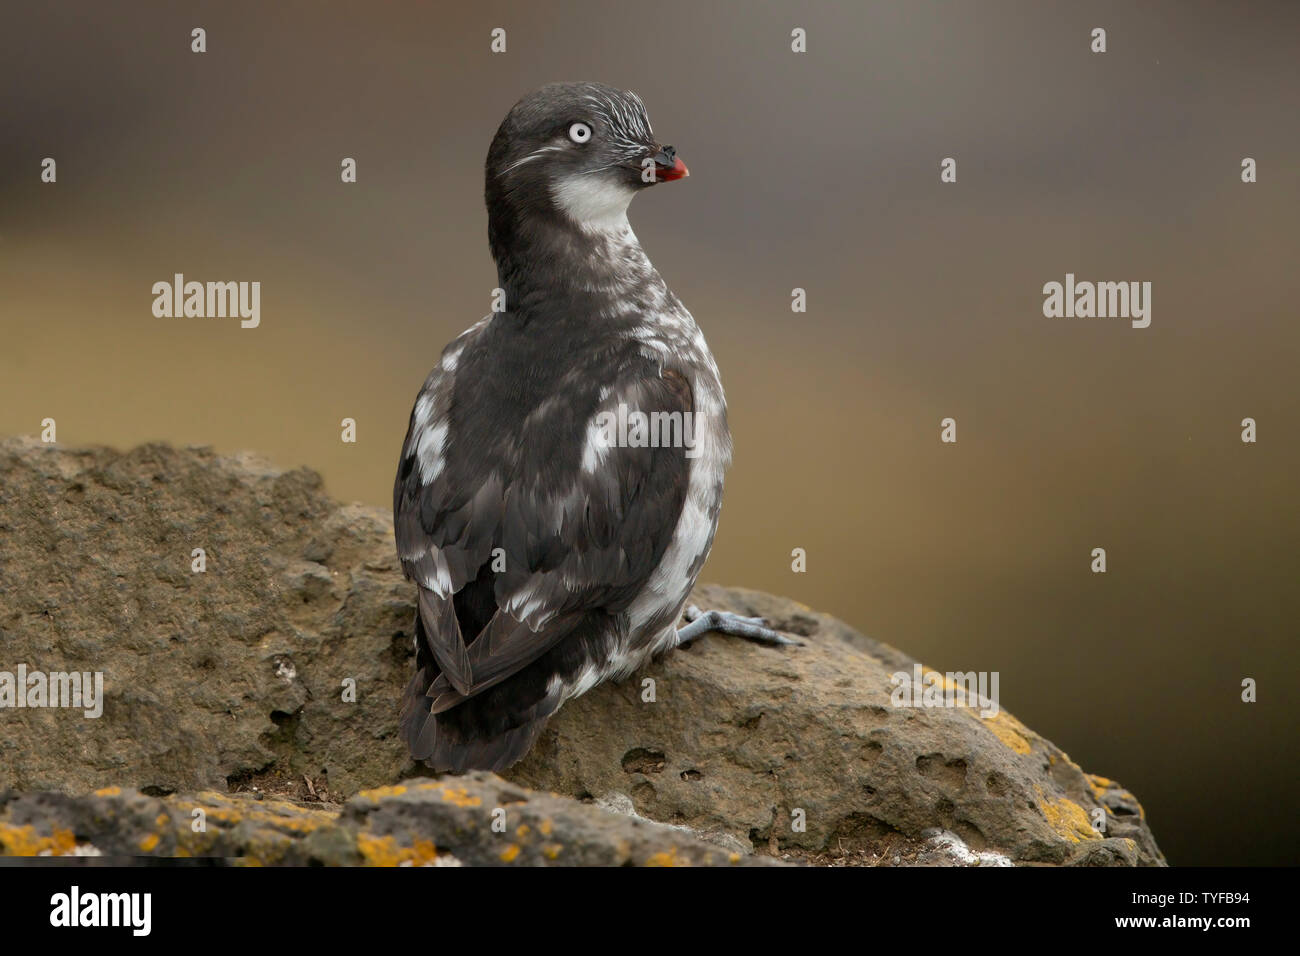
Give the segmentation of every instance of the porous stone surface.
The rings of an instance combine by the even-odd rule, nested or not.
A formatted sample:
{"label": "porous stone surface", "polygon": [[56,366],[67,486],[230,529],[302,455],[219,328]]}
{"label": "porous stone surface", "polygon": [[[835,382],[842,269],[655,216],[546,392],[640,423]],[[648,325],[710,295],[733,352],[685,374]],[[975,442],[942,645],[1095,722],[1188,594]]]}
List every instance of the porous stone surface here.
{"label": "porous stone surface", "polygon": [[595,805],[533,792],[481,772],[450,780],[414,779],[403,784],[363,791],[339,808],[314,808],[290,801],[208,791],[161,799],[114,787],[78,796],[50,792],[0,794],[0,851],[9,856],[84,856],[116,865],[135,858],[162,857],[213,861],[237,865],[502,866],[589,865],[614,866],[781,865],[779,861],[726,850],[699,840],[687,831],[610,812]]}
{"label": "porous stone surface", "polygon": [[[417,842],[408,804],[434,792],[405,780],[429,773],[411,762],[396,732],[398,700],[411,668],[414,595],[395,558],[390,517],[382,509],[333,502],[310,469],[283,471],[251,456],[222,457],[204,448],[66,449],[26,439],[0,440],[0,671],[103,673],[102,716],[64,708],[0,706],[0,784],[20,806],[37,807],[106,788],[139,791],[123,804],[211,790],[210,800],[249,801],[268,794],[307,813],[338,813],[332,826],[401,837],[407,850]],[[778,650],[715,634],[664,656],[624,683],[602,685],[561,709],[531,754],[504,775],[515,786],[553,793],[572,810],[575,829],[595,811],[626,824],[640,817],[682,827],[683,839],[711,841],[716,863],[753,850],[818,863],[985,865],[1002,857],[1017,864],[1164,865],[1137,799],[1117,784],[1082,770],[1060,749],[1005,712],[983,718],[975,707],[894,707],[891,676],[916,664],[908,655],[794,601],[744,589],[703,585],[692,599],[701,606],[759,614],[804,644]],[[409,788],[384,807],[367,830],[356,820],[361,791],[395,784]],[[554,860],[520,845],[527,862],[639,862],[632,850],[597,849]],[[465,862],[491,862],[467,849]],[[566,845],[584,845],[573,830]]]}

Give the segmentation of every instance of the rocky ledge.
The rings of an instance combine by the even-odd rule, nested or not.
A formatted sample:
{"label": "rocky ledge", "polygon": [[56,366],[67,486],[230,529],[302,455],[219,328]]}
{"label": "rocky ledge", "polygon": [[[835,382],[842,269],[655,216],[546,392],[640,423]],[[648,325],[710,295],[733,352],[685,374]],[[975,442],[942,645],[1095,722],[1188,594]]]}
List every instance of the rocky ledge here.
{"label": "rocky ledge", "polygon": [[[395,560],[390,519],[381,509],[333,502],[310,470],[281,471],[251,456],[223,457],[203,448],[65,449],[23,438],[0,443],[0,853],[215,857],[256,862],[554,864],[805,862],[838,865],[1164,865],[1137,799],[1113,781],[1086,773],[1063,752],[1004,711],[985,718],[973,707],[893,707],[891,675],[917,664],[906,655],[796,602],[748,590],[701,586],[695,603],[764,616],[805,645],[777,650],[715,635],[659,659],[629,681],[602,686],[562,708],[531,755],[504,775],[429,776],[410,761],[396,732],[397,704],[410,668],[413,592]],[[20,668],[29,675],[102,674],[102,699],[78,707],[16,706],[11,700]]]}

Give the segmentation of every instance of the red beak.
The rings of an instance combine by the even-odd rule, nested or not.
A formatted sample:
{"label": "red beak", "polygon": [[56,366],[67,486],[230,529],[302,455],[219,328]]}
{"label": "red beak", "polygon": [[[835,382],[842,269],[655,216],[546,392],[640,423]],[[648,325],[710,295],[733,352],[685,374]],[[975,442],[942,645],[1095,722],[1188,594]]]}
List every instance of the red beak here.
{"label": "red beak", "polygon": [[653,156],[655,167],[655,181],[670,181],[680,179],[689,175],[689,171],[681,159],[677,158],[675,148],[671,146],[663,146]]}
{"label": "red beak", "polygon": [[671,181],[683,178],[689,176],[689,170],[680,158],[674,157],[674,161],[672,166],[661,166],[656,164],[655,174],[658,181]]}

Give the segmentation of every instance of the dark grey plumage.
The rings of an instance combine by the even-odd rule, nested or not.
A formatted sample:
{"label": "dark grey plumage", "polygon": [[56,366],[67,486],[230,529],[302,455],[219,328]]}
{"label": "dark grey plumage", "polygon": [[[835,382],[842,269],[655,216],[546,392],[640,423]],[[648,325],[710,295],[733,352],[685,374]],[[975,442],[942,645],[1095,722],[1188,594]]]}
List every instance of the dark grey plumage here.
{"label": "dark grey plumage", "polygon": [[[548,85],[515,104],[493,139],[485,168],[490,243],[506,305],[452,341],[418,395],[400,460],[393,498],[397,545],[406,575],[419,586],[415,672],[402,701],[401,728],[414,756],[441,770],[500,769],[523,757],[559,705],[609,677],[625,675],[676,641],[675,623],[713,542],[731,446],[718,370],[694,321],[647,259],[626,221],[626,203],[644,187],[647,158],[661,181],[686,175],[673,150],[657,143],[637,96],[594,83]],[[694,447],[609,446],[598,439],[597,416],[620,408],[693,417]]]}

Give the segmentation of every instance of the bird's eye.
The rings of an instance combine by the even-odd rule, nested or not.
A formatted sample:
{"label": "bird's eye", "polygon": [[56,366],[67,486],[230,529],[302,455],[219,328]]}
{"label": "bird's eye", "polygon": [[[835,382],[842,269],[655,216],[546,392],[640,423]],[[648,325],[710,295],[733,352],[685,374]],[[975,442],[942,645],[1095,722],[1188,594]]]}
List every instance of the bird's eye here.
{"label": "bird's eye", "polygon": [[590,140],[592,135],[591,129],[587,124],[580,122],[574,122],[569,129],[569,136],[572,141],[578,144],[584,144]]}

